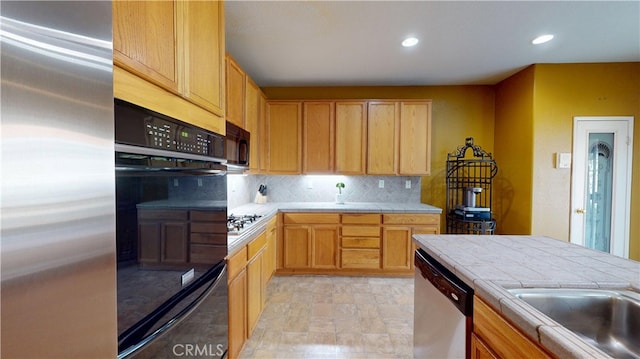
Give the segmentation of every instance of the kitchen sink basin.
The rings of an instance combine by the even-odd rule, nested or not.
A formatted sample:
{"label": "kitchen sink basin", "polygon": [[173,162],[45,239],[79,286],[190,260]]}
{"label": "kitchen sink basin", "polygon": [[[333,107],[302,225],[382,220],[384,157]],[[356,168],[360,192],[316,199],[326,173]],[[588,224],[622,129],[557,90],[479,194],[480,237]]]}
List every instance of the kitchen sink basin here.
{"label": "kitchen sink basin", "polygon": [[640,358],[640,293],[630,290],[551,288],[520,288],[508,290],[513,294],[563,326],[577,334],[596,347],[616,358]]}

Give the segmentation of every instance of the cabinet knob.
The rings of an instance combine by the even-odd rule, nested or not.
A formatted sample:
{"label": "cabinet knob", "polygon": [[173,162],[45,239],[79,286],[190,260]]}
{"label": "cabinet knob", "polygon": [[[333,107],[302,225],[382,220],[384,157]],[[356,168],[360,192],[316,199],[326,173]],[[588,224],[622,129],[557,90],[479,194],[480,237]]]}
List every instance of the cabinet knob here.
{"label": "cabinet knob", "polygon": [[576,210],[576,213],[581,214],[585,214],[587,213],[586,209],[585,209],[580,208]]}

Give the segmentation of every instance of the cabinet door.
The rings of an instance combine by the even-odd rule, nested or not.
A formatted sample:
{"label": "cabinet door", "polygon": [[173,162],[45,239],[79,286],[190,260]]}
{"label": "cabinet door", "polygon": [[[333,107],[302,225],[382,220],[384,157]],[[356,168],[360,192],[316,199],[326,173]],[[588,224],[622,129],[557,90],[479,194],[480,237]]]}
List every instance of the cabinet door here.
{"label": "cabinet door", "polygon": [[[258,138],[258,146],[254,146],[260,150],[259,151],[259,161],[258,159],[259,171],[261,173],[266,173],[268,170],[268,161],[269,141],[268,137],[267,114],[267,101],[266,96],[260,91],[259,102],[260,111],[258,125],[259,123]],[[253,136],[251,139],[253,143]],[[252,148],[254,145],[252,143]]]}
{"label": "cabinet door", "polygon": [[167,90],[177,94],[179,90],[178,82],[177,33],[176,3],[172,1],[114,1],[112,5],[113,13],[113,34],[114,64],[123,68]]}
{"label": "cabinet door", "polygon": [[498,358],[478,336],[472,333],[471,336],[471,359],[496,359]]}
{"label": "cabinet door", "polygon": [[276,256],[277,226],[276,228],[277,218],[275,217],[268,222],[266,231],[267,241],[267,247],[265,253],[265,270],[267,277],[266,282],[268,282],[271,278],[276,269]]}
{"label": "cabinet door", "polygon": [[337,268],[338,238],[338,226],[312,226],[312,268],[325,268],[332,269]]}
{"label": "cabinet door", "polygon": [[260,105],[260,94],[261,92],[258,86],[247,76],[245,82],[245,129],[250,132],[250,137],[251,143],[249,157],[249,170],[253,173],[259,172],[260,166],[260,160],[259,156],[260,152],[260,115],[261,110]]}
{"label": "cabinet door", "polygon": [[247,337],[249,337],[253,331],[258,320],[263,307],[263,276],[262,272],[263,266],[263,251],[255,256],[247,265],[247,322],[248,328]]}
{"label": "cabinet door", "polygon": [[154,222],[148,223],[140,222],[138,227],[139,233],[139,248],[138,253],[139,261],[143,264],[151,263],[156,264],[160,262],[161,244],[161,236],[162,231],[160,223]]}
{"label": "cabinet door", "polygon": [[247,277],[246,270],[243,269],[228,285],[228,321],[229,359],[238,358],[241,350],[247,337],[247,316],[246,312],[247,308],[246,296],[247,290]]}
{"label": "cabinet door", "polygon": [[304,146],[303,155],[303,173],[329,173],[333,172],[334,164],[334,102],[305,102],[303,113],[303,142]]}
{"label": "cabinet door", "polygon": [[284,268],[310,268],[310,226],[285,226],[283,236],[284,264]]}
{"label": "cabinet door", "polygon": [[385,227],[383,230],[383,244],[382,255],[383,269],[411,269],[412,250],[411,227],[393,227]]}
{"label": "cabinet door", "polygon": [[245,81],[245,73],[235,61],[227,54],[226,59],[226,120],[235,124],[240,127],[244,128],[244,115]]}
{"label": "cabinet door", "polygon": [[299,174],[301,170],[302,134],[302,104],[299,102],[268,102],[267,121],[268,153],[268,172],[275,174]]}
{"label": "cabinet door", "polygon": [[366,102],[357,102],[339,101],[335,104],[336,108],[335,120],[336,124],[335,145],[335,172],[346,174],[365,174],[366,157],[365,155],[366,149],[366,119],[367,115]]}
{"label": "cabinet door", "polygon": [[179,264],[188,262],[188,224],[184,222],[167,222],[162,225],[161,252],[161,261],[164,263],[174,263]]}
{"label": "cabinet door", "polygon": [[368,106],[367,129],[367,174],[384,175],[392,175],[398,172],[397,160],[398,150],[399,106],[397,102],[387,101],[382,102],[369,102]]}
{"label": "cabinet door", "polygon": [[399,174],[404,175],[430,175],[431,140],[431,101],[407,101],[400,104],[400,117]]}
{"label": "cabinet door", "polygon": [[224,70],[224,9],[222,1],[186,1],[177,3],[183,7],[185,33],[184,37],[185,71],[186,79],[184,95],[194,103],[222,117],[225,113]]}

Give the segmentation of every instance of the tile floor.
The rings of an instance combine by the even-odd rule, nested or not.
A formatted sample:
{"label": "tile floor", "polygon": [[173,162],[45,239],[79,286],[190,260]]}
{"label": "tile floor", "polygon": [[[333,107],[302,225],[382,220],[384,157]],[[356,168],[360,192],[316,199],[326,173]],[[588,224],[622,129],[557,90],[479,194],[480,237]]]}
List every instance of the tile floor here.
{"label": "tile floor", "polygon": [[267,288],[267,303],[260,319],[241,354],[241,358],[297,358],[373,358],[387,358],[392,359],[412,358],[413,336],[413,278],[346,277],[340,276],[274,276]]}

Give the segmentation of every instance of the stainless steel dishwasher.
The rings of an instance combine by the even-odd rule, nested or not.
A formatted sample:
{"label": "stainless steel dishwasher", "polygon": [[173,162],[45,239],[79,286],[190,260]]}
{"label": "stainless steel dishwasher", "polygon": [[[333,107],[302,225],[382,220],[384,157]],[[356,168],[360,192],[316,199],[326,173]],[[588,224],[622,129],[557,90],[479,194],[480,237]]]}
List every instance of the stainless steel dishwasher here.
{"label": "stainless steel dishwasher", "polygon": [[473,291],[470,287],[422,249],[418,249],[415,253],[414,332],[414,358],[470,358],[470,337],[472,322],[473,300]]}

